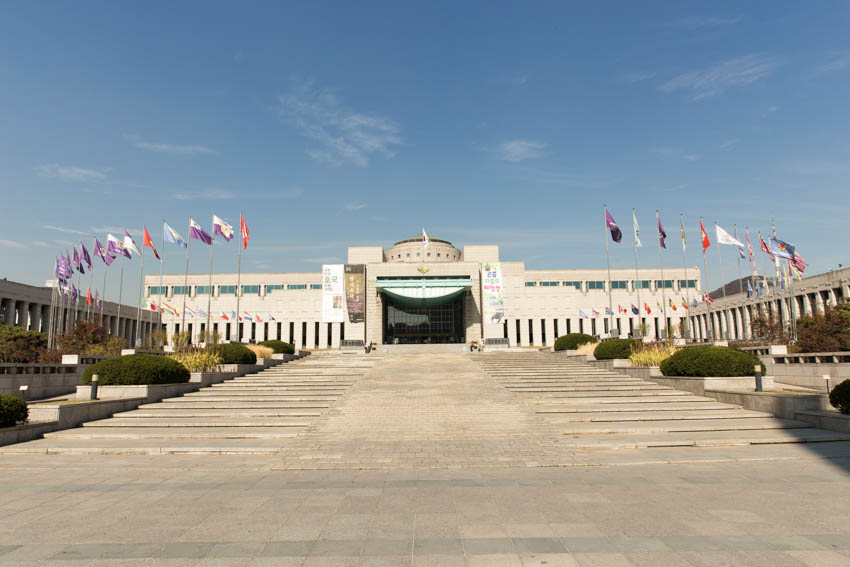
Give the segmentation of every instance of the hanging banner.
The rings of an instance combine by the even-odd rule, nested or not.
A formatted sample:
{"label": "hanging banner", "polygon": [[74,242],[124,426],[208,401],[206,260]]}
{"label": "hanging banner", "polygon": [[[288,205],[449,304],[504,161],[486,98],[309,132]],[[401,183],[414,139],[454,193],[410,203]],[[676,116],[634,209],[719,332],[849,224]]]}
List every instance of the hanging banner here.
{"label": "hanging banner", "polygon": [[365,321],[365,264],[347,264],[344,266],[345,278],[344,288],[348,314],[349,322],[354,323],[360,323]]}
{"label": "hanging banner", "polygon": [[322,322],[327,323],[340,323],[344,322],[343,302],[343,265],[339,264],[332,265],[323,265],[322,270]]}
{"label": "hanging banner", "polygon": [[504,319],[504,310],[503,287],[501,265],[499,262],[487,262],[482,264],[481,278],[482,294],[482,310],[484,323],[501,324]]}

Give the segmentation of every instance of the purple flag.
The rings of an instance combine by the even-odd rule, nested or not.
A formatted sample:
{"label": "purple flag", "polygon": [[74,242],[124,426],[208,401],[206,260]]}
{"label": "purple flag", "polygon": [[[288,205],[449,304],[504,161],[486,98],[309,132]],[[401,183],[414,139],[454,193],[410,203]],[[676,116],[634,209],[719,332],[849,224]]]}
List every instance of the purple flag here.
{"label": "purple flag", "polygon": [[70,254],[68,252],[66,248],[65,262],[65,266],[66,270],[65,272],[66,278],[70,278],[73,274],[74,272],[72,267]]}
{"label": "purple flag", "polygon": [[99,298],[99,293],[96,289],[95,296],[95,304],[97,308],[100,308],[102,306],[102,302],[101,301]]}
{"label": "purple flag", "polygon": [[73,257],[74,267],[79,271],[81,267],[79,254],[75,246],[72,246],[72,247],[74,251]]}
{"label": "purple flag", "polygon": [[667,236],[666,232],[665,232],[659,216],[657,215],[658,232],[659,244],[661,247],[666,249],[666,245],[665,240]]}
{"label": "purple flag", "polygon": [[88,251],[81,241],[82,260],[86,263],[89,270],[91,270],[93,266],[91,257]]}
{"label": "purple flag", "polygon": [[99,241],[96,237],[94,240],[94,254],[102,259],[106,266],[110,266],[115,257],[115,256],[108,251]]}
{"label": "purple flag", "polygon": [[605,212],[606,222],[606,226],[610,231],[612,239],[615,242],[620,243],[622,238],[622,234],[621,230],[615,222],[613,218],[606,208]]}
{"label": "purple flag", "polygon": [[194,238],[200,240],[208,245],[212,245],[212,236],[206,233],[200,225],[190,218],[189,233],[190,238]]}
{"label": "purple flag", "polygon": [[71,285],[71,298],[72,302],[76,303],[78,298],[78,291],[73,283]]}
{"label": "purple flag", "polygon": [[64,282],[64,270],[62,266],[62,262],[58,256],[55,261],[55,276],[58,281]]}

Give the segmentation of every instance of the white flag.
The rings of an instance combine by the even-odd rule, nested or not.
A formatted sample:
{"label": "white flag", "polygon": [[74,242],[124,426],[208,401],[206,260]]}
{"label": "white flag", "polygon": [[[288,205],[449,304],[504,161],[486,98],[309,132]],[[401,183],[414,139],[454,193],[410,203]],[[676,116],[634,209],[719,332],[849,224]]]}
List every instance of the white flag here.
{"label": "white flag", "polygon": [[423,248],[427,248],[429,244],[429,240],[428,236],[425,231],[424,226],[423,228],[422,234],[423,238]]}
{"label": "white flag", "polygon": [[637,248],[642,247],[642,244],[639,238],[639,225],[633,208],[633,217],[634,239],[634,246]]}
{"label": "white flag", "polygon": [[715,225],[716,229],[716,239],[719,244],[730,245],[744,248],[744,244],[742,243],[718,225]]}

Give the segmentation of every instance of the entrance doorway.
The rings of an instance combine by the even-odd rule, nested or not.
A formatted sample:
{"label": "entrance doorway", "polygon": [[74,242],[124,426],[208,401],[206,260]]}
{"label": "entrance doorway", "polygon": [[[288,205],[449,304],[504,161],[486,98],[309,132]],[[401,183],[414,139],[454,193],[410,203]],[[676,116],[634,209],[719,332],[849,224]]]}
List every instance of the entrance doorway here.
{"label": "entrance doorway", "polygon": [[419,300],[420,304],[396,301],[386,293],[383,296],[383,344],[426,344],[465,343],[465,329],[463,323],[463,293],[446,302],[437,304],[434,300],[427,301]]}

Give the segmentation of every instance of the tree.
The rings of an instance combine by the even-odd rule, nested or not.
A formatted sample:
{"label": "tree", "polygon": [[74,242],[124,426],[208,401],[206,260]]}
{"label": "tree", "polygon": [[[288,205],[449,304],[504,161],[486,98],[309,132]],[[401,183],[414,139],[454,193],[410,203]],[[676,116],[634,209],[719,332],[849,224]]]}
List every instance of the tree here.
{"label": "tree", "polygon": [[787,344],[790,339],[789,335],[785,327],[779,319],[771,314],[766,315],[759,315],[751,320],[751,326],[753,338],[768,344]]}
{"label": "tree", "polygon": [[823,313],[818,313],[801,317],[797,323],[798,345],[803,352],[825,352],[846,351],[850,350],[850,303],[843,303],[833,307],[827,305]]}

